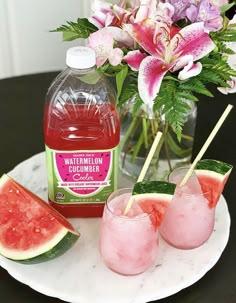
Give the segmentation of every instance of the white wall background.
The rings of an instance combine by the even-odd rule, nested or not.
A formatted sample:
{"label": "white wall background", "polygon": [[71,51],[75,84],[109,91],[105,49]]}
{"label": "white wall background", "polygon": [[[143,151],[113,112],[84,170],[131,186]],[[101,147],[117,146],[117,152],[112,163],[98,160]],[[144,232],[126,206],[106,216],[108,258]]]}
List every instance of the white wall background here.
{"label": "white wall background", "polygon": [[75,21],[79,17],[88,17],[91,13],[91,4],[92,0],[0,0],[0,78],[2,78],[47,71],[53,71],[63,69],[65,65],[65,57],[66,49],[72,46],[82,44],[84,41],[62,42],[62,33],[50,33],[49,31],[58,27],[68,21]]}

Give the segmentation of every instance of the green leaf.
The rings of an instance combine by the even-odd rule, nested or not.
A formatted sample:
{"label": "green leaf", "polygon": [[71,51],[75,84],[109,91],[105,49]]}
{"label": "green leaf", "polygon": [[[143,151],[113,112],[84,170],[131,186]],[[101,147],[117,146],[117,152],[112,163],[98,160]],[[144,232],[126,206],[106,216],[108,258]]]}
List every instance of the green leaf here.
{"label": "green leaf", "polygon": [[161,110],[162,114],[165,114],[171,110],[173,105],[171,102],[166,102],[163,107],[162,112]]}
{"label": "green leaf", "polygon": [[78,22],[67,22],[67,24],[65,25],[63,25],[56,29],[51,31],[52,32],[62,32],[63,34],[63,40],[66,41],[71,41],[76,39],[81,38],[85,39],[89,37],[90,34],[98,30],[99,29],[87,20],[89,19],[84,18],[80,18],[76,21]]}
{"label": "green leaf", "polygon": [[232,3],[230,4],[223,5],[220,9],[221,11],[221,15],[223,15],[236,4],[234,3]]}
{"label": "green leaf", "polygon": [[122,90],[120,95],[118,99],[118,107],[120,107],[125,103],[136,96],[138,94],[137,81],[137,77],[133,77],[129,75],[129,77],[128,75],[125,82],[124,82]]}
{"label": "green leaf", "polygon": [[122,69],[116,74],[116,78],[117,94],[117,98],[119,98],[120,97],[124,82],[125,78],[126,79],[128,72],[128,66],[126,65],[124,65]]}
{"label": "green leaf", "polygon": [[236,71],[235,70],[231,70],[227,72],[229,73],[228,74],[232,76],[236,77]]}
{"label": "green leaf", "polygon": [[177,93],[177,97],[181,99],[181,98],[187,100],[196,101],[194,102],[198,101],[198,98],[193,95],[193,94],[186,92],[181,91]]}
{"label": "green leaf", "polygon": [[236,27],[236,23],[231,23],[230,26],[230,28],[232,28]]}
{"label": "green leaf", "polygon": [[123,90],[122,89],[122,94],[120,96],[118,100],[118,107],[120,107],[129,100],[135,96],[136,96],[137,92],[137,87],[133,86],[135,85],[131,85],[129,86],[125,86]]}
{"label": "green leaf", "polygon": [[178,82],[180,82],[180,80],[172,76],[168,75],[169,76],[165,76],[165,80],[172,80]]}
{"label": "green leaf", "polygon": [[103,74],[107,73],[106,72],[109,68],[109,63],[105,64],[99,67],[98,70],[100,72]]}
{"label": "green leaf", "polygon": [[132,115],[135,116],[140,108],[142,106],[143,102],[139,95],[140,94],[136,94],[134,101],[133,109],[132,111]]}
{"label": "green leaf", "polygon": [[101,76],[99,73],[88,73],[90,74],[86,74],[80,77],[78,77],[81,81],[87,84],[95,84],[100,80]]}
{"label": "green leaf", "polygon": [[194,92],[200,94],[207,95],[205,96],[213,97],[213,95],[205,86],[202,81],[199,80],[195,78],[191,78],[183,84],[181,85],[181,89],[184,90],[186,90],[190,92]]}
{"label": "green leaf", "polygon": [[222,45],[221,50],[223,53],[230,55],[234,55],[235,53],[232,49],[228,48],[224,45]]}
{"label": "green leaf", "polygon": [[79,38],[77,33],[69,31],[65,31],[62,33],[63,41],[68,41],[66,42],[72,41],[78,38]]}
{"label": "green leaf", "polygon": [[176,134],[179,141],[181,140],[182,129],[185,122],[185,116],[189,109],[189,106],[185,100],[187,96],[187,100],[194,99],[195,101],[196,96],[193,96],[192,91],[182,90],[182,81],[176,81],[169,78],[167,81],[166,77],[162,82],[161,88],[159,93],[155,100],[154,105],[154,109],[160,111],[160,115],[165,115],[166,122],[170,125],[172,129]]}
{"label": "green leaf", "polygon": [[222,45],[219,43],[226,42],[235,42],[236,36],[236,31],[233,24],[232,24],[230,29],[227,28],[219,32],[217,32],[213,34],[212,35],[213,38],[215,43],[216,43],[218,48],[221,48]]}
{"label": "green leaf", "polygon": [[158,111],[166,102],[165,98],[162,98],[159,93],[159,96],[158,96],[155,98],[153,108],[154,112]]}
{"label": "green leaf", "polygon": [[[225,87],[227,86],[227,84],[225,80],[223,75],[218,73],[214,70],[204,70],[206,71],[202,71],[201,76],[204,82],[209,83],[213,83],[217,85],[219,85]],[[230,77],[229,78],[230,80]]]}
{"label": "green leaf", "polygon": [[220,37],[219,38],[220,41],[229,42],[234,42],[236,39],[236,35],[223,35]]}

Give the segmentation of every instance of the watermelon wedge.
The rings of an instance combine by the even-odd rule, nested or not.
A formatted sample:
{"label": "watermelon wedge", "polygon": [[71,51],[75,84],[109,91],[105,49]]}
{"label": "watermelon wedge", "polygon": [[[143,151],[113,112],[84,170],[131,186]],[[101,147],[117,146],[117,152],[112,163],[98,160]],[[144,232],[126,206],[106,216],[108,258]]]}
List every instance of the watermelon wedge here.
{"label": "watermelon wedge", "polygon": [[172,200],[175,190],[176,184],[171,183],[163,181],[142,181],[144,182],[139,182],[134,185],[132,193],[132,196],[135,196],[135,200],[145,213],[151,213],[154,209],[155,216],[151,218],[153,223],[156,228],[160,226],[166,211],[169,205]]}
{"label": "watermelon wedge", "polygon": [[203,192],[207,192],[211,193],[207,197],[209,201],[209,207],[212,208],[216,206],[218,202],[223,191],[225,185],[227,181],[232,170],[233,166],[227,163],[221,161],[209,159],[204,159],[206,160],[200,160],[197,164],[195,168],[195,172],[197,176],[199,182],[201,186]]}
{"label": "watermelon wedge", "polygon": [[78,239],[80,235],[66,219],[41,199],[5,174],[1,177],[0,182],[0,254],[9,259],[28,264],[44,262],[57,257],[61,255],[71,248]]}

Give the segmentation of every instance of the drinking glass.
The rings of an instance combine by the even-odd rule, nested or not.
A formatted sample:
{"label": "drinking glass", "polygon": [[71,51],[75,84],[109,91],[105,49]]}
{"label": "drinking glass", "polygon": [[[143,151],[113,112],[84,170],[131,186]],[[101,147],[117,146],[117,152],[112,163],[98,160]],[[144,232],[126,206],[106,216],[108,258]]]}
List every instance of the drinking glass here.
{"label": "drinking glass", "polygon": [[213,232],[215,219],[215,208],[210,208],[208,201],[210,198],[211,192],[203,192],[197,180],[196,175],[192,175],[189,179],[186,185],[182,187],[178,187],[178,185],[182,180],[189,168],[185,167],[181,167],[173,171],[169,176],[169,182],[176,183],[177,185],[173,199],[168,208],[165,215],[159,230],[161,235],[168,244],[180,249],[192,249],[200,246],[207,241]]}
{"label": "drinking glass", "polygon": [[102,220],[99,245],[101,257],[108,268],[109,268],[115,272],[124,275],[137,275],[149,269],[155,261],[158,253],[158,231],[154,224],[155,220],[154,210],[149,213],[144,213],[137,203],[134,201],[131,208],[125,216],[124,211],[132,193],[132,189],[126,188],[124,189],[119,189],[111,194],[108,198],[105,205]]}

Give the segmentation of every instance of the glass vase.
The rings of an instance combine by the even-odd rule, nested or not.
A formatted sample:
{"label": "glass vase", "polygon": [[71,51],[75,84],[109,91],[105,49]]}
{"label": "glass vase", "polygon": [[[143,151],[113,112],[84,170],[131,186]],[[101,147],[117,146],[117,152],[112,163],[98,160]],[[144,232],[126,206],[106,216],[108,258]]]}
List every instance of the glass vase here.
{"label": "glass vase", "polygon": [[150,164],[149,168],[145,176],[145,180],[167,180],[169,173],[178,167],[188,165],[191,161],[197,113],[197,107],[195,103],[186,101],[189,105],[190,109],[186,114],[182,132],[181,140],[179,142],[172,128],[165,121],[165,115],[159,116],[159,113],[152,113],[148,115],[142,108],[134,115],[132,114],[133,108],[132,100],[124,106],[121,111],[121,136],[120,147],[119,164],[121,172],[132,179],[133,181],[137,180],[148,154],[156,134],[158,130],[162,131],[163,135]]}

